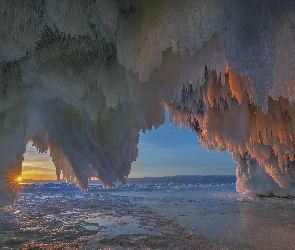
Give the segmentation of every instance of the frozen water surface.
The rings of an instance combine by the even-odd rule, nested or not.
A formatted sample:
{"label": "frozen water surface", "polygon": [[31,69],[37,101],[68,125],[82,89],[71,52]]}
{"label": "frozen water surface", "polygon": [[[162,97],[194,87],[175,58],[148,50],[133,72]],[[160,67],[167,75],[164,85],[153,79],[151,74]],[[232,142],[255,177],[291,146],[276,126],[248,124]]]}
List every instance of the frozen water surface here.
{"label": "frozen water surface", "polygon": [[[219,0],[65,0],[61,1],[43,0],[17,1],[19,0],[1,1],[0,23],[0,166],[1,248],[48,249],[99,248],[204,249],[225,248],[236,249],[292,249],[294,237],[294,199],[276,199],[275,197],[295,197],[295,56],[295,2],[284,0]],[[169,114],[169,122],[173,121],[181,128],[185,126],[196,134],[202,146],[208,150],[228,151],[237,165],[235,186],[230,182],[165,182],[133,183],[126,186],[115,185],[118,181],[124,184],[138,153],[139,131],[145,132],[164,123],[165,108]],[[74,186],[61,184],[24,185],[19,189],[17,178],[22,172],[23,157],[29,140],[41,154],[49,150],[55,167],[57,180],[65,179],[69,183],[75,182],[84,193]],[[88,186],[88,180],[93,177],[98,179],[107,187],[116,187],[110,190],[97,186]]]}
{"label": "frozen water surface", "polygon": [[0,243],[1,249],[62,249],[66,248],[95,249],[105,248],[116,249],[280,249],[292,249],[295,220],[295,201],[291,199],[244,197],[235,191],[235,183],[227,183],[195,184],[182,182],[178,183],[137,184],[119,185],[112,189],[106,189],[99,185],[91,185],[87,192],[81,192],[75,185],[55,184],[25,184],[21,186],[20,199],[12,205],[1,209],[0,216]]}

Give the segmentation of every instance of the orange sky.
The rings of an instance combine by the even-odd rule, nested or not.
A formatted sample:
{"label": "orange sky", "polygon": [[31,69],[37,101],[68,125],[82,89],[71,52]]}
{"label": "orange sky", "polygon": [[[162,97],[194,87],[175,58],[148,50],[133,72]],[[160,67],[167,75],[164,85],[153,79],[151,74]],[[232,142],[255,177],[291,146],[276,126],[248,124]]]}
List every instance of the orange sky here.
{"label": "orange sky", "polygon": [[22,177],[23,179],[44,180],[56,180],[55,168],[51,159],[49,150],[47,153],[37,153],[37,148],[33,147],[31,142],[27,144],[27,148],[25,153],[24,156],[24,160],[22,164]]}

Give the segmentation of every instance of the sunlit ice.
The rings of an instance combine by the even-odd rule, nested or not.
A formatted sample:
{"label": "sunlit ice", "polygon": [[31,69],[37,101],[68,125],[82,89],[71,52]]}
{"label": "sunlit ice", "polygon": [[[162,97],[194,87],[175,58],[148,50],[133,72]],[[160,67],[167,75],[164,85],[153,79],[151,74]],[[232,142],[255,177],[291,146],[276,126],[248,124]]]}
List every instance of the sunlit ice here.
{"label": "sunlit ice", "polygon": [[[294,80],[295,58],[294,1],[251,0],[247,1],[163,0],[54,1],[42,0],[24,2],[12,0],[2,2],[0,17],[0,111],[0,179],[1,197],[0,232],[5,238],[1,247],[32,248],[52,248],[56,244],[61,248],[91,248],[96,245],[102,248],[154,248],[179,249],[183,246],[194,249],[205,248],[197,244],[205,238],[206,248],[275,248],[289,249],[295,233],[290,230],[294,227],[293,199],[276,201],[272,198],[291,198],[295,196],[295,84]],[[161,147],[154,146],[145,159],[156,169],[163,167],[165,177],[158,179],[137,179],[128,184],[132,163],[140,158],[140,134],[161,126],[165,121],[165,109],[169,114],[169,122],[188,128],[207,151],[228,152],[236,164],[235,177],[168,176],[174,167],[183,170],[184,164],[192,158],[180,156],[177,166],[167,162],[174,158]],[[66,180],[67,184],[49,184],[19,185],[18,176],[25,178]],[[48,152],[46,165],[43,161],[33,163],[25,153],[28,142],[43,156]],[[209,160],[198,150],[198,159],[190,162],[192,168],[199,164],[204,169]],[[190,150],[177,140],[165,138],[182,153]],[[166,156],[166,165],[156,165],[154,159],[157,155]],[[90,186],[88,180],[95,177],[104,185]],[[208,236],[201,226],[209,224],[213,229]],[[223,169],[221,162],[215,161],[218,168]],[[229,246],[232,241],[241,245]],[[163,210],[170,221],[163,218]],[[211,241],[225,244],[216,246]],[[52,163],[49,174],[48,160]],[[262,232],[260,236],[254,235],[257,231]],[[166,232],[173,232],[170,239]],[[192,241],[186,235],[193,235]],[[114,187],[107,190],[103,187]]]}

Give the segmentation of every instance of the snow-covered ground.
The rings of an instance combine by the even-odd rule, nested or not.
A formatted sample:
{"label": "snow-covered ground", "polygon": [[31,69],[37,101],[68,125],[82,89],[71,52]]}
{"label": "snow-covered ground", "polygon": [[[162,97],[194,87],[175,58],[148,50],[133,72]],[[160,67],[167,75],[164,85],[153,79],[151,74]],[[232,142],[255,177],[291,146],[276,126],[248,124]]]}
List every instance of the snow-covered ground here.
{"label": "snow-covered ground", "polygon": [[[119,185],[112,189],[106,189],[96,184],[90,186],[88,192],[82,192],[73,185],[59,184],[22,184],[19,200],[12,205],[0,210],[0,249],[7,249],[102,249],[106,248],[115,249],[294,249],[295,201],[290,199],[243,197],[235,191],[235,183],[227,183],[230,179],[224,179],[218,183],[216,177],[199,177],[194,180],[203,178],[203,184],[194,183],[193,177],[174,177],[174,181],[178,178],[177,182],[169,182],[167,178],[149,179],[150,183],[143,183],[138,180],[125,186]],[[164,181],[159,183],[155,181]]]}

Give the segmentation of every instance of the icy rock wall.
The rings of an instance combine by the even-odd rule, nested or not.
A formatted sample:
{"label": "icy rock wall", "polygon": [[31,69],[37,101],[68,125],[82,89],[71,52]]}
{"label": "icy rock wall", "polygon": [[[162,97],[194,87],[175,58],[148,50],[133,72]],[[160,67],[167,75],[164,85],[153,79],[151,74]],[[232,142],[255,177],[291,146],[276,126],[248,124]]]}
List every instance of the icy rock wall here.
{"label": "icy rock wall", "polygon": [[[21,163],[26,144],[30,139],[40,152],[45,152],[49,146],[59,179],[61,174],[69,181],[74,180],[86,190],[88,177],[97,177],[106,185],[111,186],[116,179],[124,183],[130,171],[130,166],[137,156],[138,131],[160,126],[164,120],[163,102],[181,105],[188,95],[198,89],[198,106],[194,108],[195,99],[186,104],[184,112],[204,112],[205,105],[209,116],[223,123],[222,129],[216,127],[219,123],[208,120],[206,124],[201,124],[203,131],[218,130],[218,137],[209,134],[205,137],[210,143],[203,143],[206,147],[221,150],[227,149],[243,159],[246,151],[260,165],[265,164],[261,155],[255,156],[244,146],[258,133],[246,100],[252,105],[258,105],[253,109],[264,117],[271,109],[267,107],[277,102],[291,107],[295,97],[293,70],[295,64],[294,51],[294,1],[285,1],[179,0],[122,1],[112,0],[22,1],[2,1],[0,13],[0,139],[1,173],[14,168],[14,175],[21,173]],[[283,166],[287,165],[286,154],[293,163],[292,153],[287,154],[285,149],[280,153],[274,147],[274,156],[278,158],[278,168],[283,174],[273,174],[272,178],[282,189],[287,186]],[[283,145],[291,135],[269,128],[277,132],[277,139]],[[228,74],[227,81],[223,75],[230,69],[233,73]],[[283,108],[275,116],[277,120],[282,113]],[[247,181],[252,177],[242,174]],[[216,116],[216,104],[220,110]],[[264,121],[266,127],[271,125]],[[231,124],[236,124],[240,129]]]}

